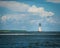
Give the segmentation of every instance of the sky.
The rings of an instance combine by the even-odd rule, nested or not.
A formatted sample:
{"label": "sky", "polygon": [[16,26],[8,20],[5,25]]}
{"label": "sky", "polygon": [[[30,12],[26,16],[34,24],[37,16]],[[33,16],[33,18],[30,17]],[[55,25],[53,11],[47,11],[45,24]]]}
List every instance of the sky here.
{"label": "sky", "polygon": [[34,31],[38,31],[39,23],[41,23],[42,31],[60,31],[60,0],[0,0],[0,30],[21,30]]}

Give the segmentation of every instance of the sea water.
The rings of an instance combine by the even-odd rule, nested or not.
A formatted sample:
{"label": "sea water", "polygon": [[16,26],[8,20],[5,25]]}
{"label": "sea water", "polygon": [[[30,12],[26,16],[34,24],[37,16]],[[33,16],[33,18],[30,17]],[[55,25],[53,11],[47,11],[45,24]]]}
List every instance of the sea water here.
{"label": "sea water", "polygon": [[[0,48],[60,48],[60,33],[47,33],[47,32],[43,32],[43,33],[37,33],[35,32],[35,33],[34,32],[32,33],[31,31],[30,33],[27,32],[27,33],[23,33],[23,35],[21,35],[22,33],[16,33],[16,34],[15,33],[11,33],[12,35],[10,35],[10,33],[8,33],[9,35],[1,35],[1,34],[4,34],[2,33],[0,34]],[[17,36],[16,34],[18,34]],[[6,34],[8,34],[6,33]],[[15,35],[14,34],[15,34]],[[26,35],[27,34],[27,35]]]}

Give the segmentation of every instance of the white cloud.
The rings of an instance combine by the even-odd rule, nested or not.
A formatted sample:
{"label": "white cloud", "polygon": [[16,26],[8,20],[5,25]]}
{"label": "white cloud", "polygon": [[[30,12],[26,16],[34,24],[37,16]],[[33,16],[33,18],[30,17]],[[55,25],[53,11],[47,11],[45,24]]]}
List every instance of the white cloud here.
{"label": "white cloud", "polygon": [[[27,15],[29,19],[30,15],[32,16],[33,15],[44,17],[51,16],[55,15],[54,14],[54,13],[50,11],[47,11],[43,8],[45,7],[38,7],[34,5],[30,6],[30,5],[18,2],[14,1],[0,1],[0,5],[1,7],[5,7],[14,11],[21,12],[27,12],[27,14],[9,14],[2,16],[2,21],[5,22],[7,20],[12,20],[10,21],[16,20],[13,22],[17,23],[15,22],[19,23],[20,20],[22,20],[26,19]],[[30,23],[37,23],[35,22],[39,23],[41,20],[42,19],[38,20],[31,20]],[[28,14],[29,13],[31,14]],[[28,20],[28,19],[27,18],[27,20]]]}
{"label": "white cloud", "polygon": [[45,15],[45,17],[49,16],[53,16],[55,14],[53,12],[49,11],[50,12],[46,11],[45,10],[43,7],[39,7],[39,8],[34,5],[28,9],[28,12],[39,15],[39,16],[44,17]]}
{"label": "white cloud", "polygon": [[50,23],[59,24],[60,24],[60,23],[57,19],[51,18],[46,18],[46,21]]}
{"label": "white cloud", "polygon": [[56,21],[52,18],[47,18],[47,21],[51,23],[56,23]]}
{"label": "white cloud", "polygon": [[30,5],[18,2],[14,1],[0,1],[0,6],[5,7],[14,11],[21,12],[28,12],[42,17],[47,16],[53,16],[55,14],[53,12],[49,11],[45,11],[44,7],[37,7],[34,5],[30,6]]}
{"label": "white cloud", "polygon": [[38,8],[34,5],[28,9],[28,12],[37,13],[45,11],[44,10],[44,8],[42,7]]}
{"label": "white cloud", "polygon": [[9,14],[5,15],[1,17],[3,23],[4,22],[5,23],[7,21],[11,21],[15,23],[17,23],[21,20],[25,19],[26,15],[27,14]]}
{"label": "white cloud", "polygon": [[60,3],[60,0],[45,0],[48,2],[56,3]]}
{"label": "white cloud", "polygon": [[0,6],[5,7],[12,10],[22,12],[23,10],[23,12],[27,10],[29,7],[29,5],[22,3],[21,3],[14,1],[0,1]]}
{"label": "white cloud", "polygon": [[4,15],[1,19],[4,21],[6,21],[7,17],[5,16]]}

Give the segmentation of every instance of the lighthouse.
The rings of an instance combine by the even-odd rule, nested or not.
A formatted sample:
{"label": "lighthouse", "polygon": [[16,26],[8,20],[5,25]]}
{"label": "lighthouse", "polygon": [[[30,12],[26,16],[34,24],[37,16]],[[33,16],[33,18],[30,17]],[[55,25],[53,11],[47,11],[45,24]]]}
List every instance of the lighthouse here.
{"label": "lighthouse", "polygon": [[40,22],[39,25],[38,31],[41,32],[42,31],[41,24]]}

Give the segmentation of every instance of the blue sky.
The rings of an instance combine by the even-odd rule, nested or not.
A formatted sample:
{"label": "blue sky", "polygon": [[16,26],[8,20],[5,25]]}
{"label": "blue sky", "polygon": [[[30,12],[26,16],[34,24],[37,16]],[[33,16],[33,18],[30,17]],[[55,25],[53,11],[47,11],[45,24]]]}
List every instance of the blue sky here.
{"label": "blue sky", "polygon": [[38,28],[40,22],[42,26],[41,26],[43,31],[60,31],[60,0],[4,0],[0,1],[0,30],[21,30],[34,31],[38,31]]}

